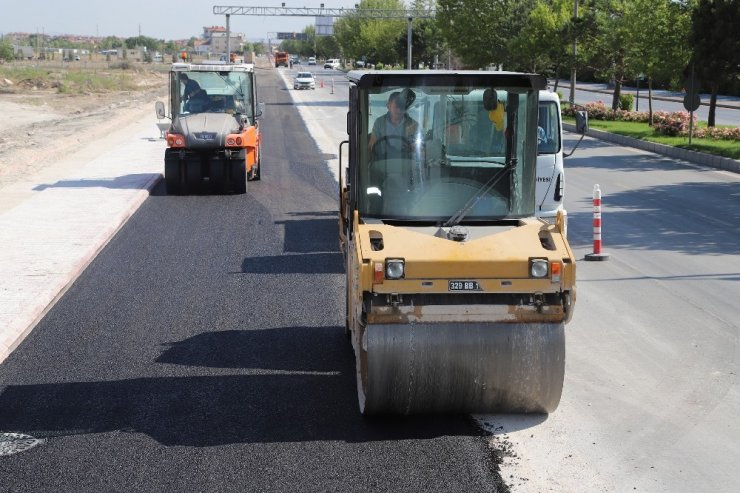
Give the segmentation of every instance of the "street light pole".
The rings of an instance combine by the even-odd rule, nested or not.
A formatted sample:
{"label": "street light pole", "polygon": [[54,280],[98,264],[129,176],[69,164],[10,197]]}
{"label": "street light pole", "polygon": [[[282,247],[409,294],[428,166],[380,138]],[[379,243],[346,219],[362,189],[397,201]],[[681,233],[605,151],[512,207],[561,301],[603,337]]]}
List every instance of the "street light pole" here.
{"label": "street light pole", "polygon": [[409,16],[408,18],[407,37],[407,70],[412,70],[412,24],[413,18]]}
{"label": "street light pole", "polygon": [[[572,56],[573,54],[571,73],[571,80],[569,100],[570,104],[574,104],[575,95],[576,73],[576,67],[577,45],[576,34],[574,30],[573,34],[574,38],[573,39]],[[578,0],[574,0],[574,5],[573,20],[577,19],[578,15]]]}
{"label": "street light pole", "polygon": [[636,100],[636,105],[635,110],[638,111],[639,111],[639,98],[640,84],[641,74],[639,74],[637,80]]}
{"label": "street light pole", "polygon": [[230,63],[231,58],[230,57],[230,14],[225,14],[226,20],[226,63]]}

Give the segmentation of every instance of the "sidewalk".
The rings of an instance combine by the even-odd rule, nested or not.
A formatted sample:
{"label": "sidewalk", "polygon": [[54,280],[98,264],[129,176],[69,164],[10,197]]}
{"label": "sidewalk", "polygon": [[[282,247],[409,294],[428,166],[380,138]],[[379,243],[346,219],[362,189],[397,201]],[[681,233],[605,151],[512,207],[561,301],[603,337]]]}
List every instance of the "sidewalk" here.
{"label": "sidewalk", "polygon": [[61,167],[61,171],[48,170],[0,190],[0,251],[4,252],[0,260],[0,363],[4,360],[23,340],[147,197],[161,177],[164,147],[152,115],[127,127],[136,136],[111,148],[107,148],[91,161],[84,158]]}
{"label": "sidewalk", "polygon": [[[586,91],[613,95],[614,89],[609,87],[603,83],[593,83],[576,81],[576,89]],[[682,105],[685,94],[680,92],[653,89],[652,94],[653,99],[681,103]],[[723,108],[740,110],[740,97],[736,97],[723,95],[717,95],[717,108]],[[558,90],[561,91],[566,98],[570,90],[570,80],[559,79],[558,84]],[[621,92],[636,95],[637,91],[637,87],[627,86],[622,86]],[[706,93],[700,94],[701,100],[701,105],[708,107],[711,95]],[[648,90],[647,85],[640,85],[640,98],[646,100],[648,96]]]}

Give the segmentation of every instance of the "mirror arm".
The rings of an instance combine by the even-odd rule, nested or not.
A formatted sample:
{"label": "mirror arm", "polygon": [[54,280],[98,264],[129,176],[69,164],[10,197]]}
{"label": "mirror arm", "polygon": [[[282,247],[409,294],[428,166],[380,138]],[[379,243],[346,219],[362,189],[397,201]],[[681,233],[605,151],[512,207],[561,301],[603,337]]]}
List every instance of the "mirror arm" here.
{"label": "mirror arm", "polygon": [[571,151],[570,153],[564,153],[563,156],[565,158],[570,157],[575,151],[578,147],[585,136],[585,132],[583,133],[582,133],[580,138],[578,142],[576,143],[574,147]]}

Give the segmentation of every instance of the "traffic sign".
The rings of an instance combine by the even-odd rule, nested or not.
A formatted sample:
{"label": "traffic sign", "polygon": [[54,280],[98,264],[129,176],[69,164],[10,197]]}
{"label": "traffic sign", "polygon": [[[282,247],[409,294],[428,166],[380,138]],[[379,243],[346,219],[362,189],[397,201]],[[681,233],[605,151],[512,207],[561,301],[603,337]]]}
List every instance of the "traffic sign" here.
{"label": "traffic sign", "polygon": [[291,32],[277,32],[277,38],[283,40],[292,40],[307,41],[308,37],[307,33]]}
{"label": "traffic sign", "polygon": [[699,107],[701,103],[700,97],[698,91],[700,84],[699,80],[693,75],[693,67],[692,70],[692,74],[684,81],[683,86],[686,92],[683,103],[684,107],[687,111],[696,111]]}
{"label": "traffic sign", "polygon": [[696,111],[699,107],[701,103],[701,99],[698,93],[688,93],[688,91],[683,100],[683,104],[685,109],[690,112]]}

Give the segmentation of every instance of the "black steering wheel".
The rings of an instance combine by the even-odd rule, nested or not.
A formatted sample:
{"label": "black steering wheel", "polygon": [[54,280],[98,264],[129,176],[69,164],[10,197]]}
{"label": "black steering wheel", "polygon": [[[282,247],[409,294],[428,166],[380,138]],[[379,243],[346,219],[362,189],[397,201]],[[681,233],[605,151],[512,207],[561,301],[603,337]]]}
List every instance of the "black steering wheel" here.
{"label": "black steering wheel", "polygon": [[[400,151],[402,155],[409,154],[413,151],[414,145],[413,140],[408,137],[392,134],[381,136],[376,142],[373,147],[373,154],[376,160],[388,156],[388,150],[390,140],[398,140],[401,142]],[[394,147],[393,151],[398,151]]]}

